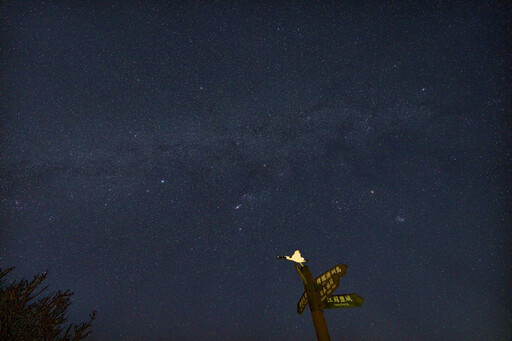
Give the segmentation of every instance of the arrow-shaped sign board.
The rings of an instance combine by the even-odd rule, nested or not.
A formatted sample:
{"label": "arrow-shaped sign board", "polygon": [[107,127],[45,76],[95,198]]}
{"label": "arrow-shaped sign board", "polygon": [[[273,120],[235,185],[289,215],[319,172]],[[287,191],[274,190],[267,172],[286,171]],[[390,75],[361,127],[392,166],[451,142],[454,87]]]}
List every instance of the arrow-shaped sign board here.
{"label": "arrow-shaped sign board", "polygon": [[304,292],[299,301],[297,304],[297,311],[299,315],[303,312],[308,303],[308,299],[307,294],[308,293]]}
{"label": "arrow-shaped sign board", "polygon": [[[315,283],[319,289],[320,293],[321,302],[325,301],[339,285],[340,279],[342,277],[347,273],[348,266],[340,263],[315,279]],[[306,292],[304,292],[299,301],[297,305],[297,309],[298,315],[302,313],[308,303],[308,298]]]}
{"label": "arrow-shaped sign board", "polygon": [[340,279],[342,277],[347,273],[348,266],[340,263],[334,267],[323,274],[316,278],[316,282],[320,287],[320,295],[321,303],[325,301],[339,285]]}
{"label": "arrow-shaped sign board", "polygon": [[322,303],[323,309],[351,308],[356,307],[360,307],[363,303],[365,299],[354,293],[350,293],[352,294],[333,295],[327,298],[325,302]]}

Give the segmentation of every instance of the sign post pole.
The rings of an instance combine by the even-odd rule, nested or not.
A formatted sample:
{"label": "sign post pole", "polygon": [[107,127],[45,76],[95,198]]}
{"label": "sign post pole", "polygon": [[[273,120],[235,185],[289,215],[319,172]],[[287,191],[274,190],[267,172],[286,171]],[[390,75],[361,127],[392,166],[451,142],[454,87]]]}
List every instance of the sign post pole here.
{"label": "sign post pole", "polygon": [[[362,306],[364,299],[358,295],[354,293],[338,295],[332,295],[335,289],[339,286],[341,278],[346,274],[348,267],[347,265],[340,263],[314,279],[308,267],[303,265],[307,260],[302,257],[299,250],[296,250],[292,257],[286,256],[280,256],[276,258],[281,259],[285,258],[294,262],[295,268],[301,279],[305,290],[297,304],[297,312],[300,316],[305,309],[306,305],[309,305],[318,341],[331,341],[322,309],[354,308]],[[301,268],[296,264],[301,264]]]}
{"label": "sign post pole", "polygon": [[318,341],[331,341],[328,331],[322,308],[321,307],[321,303],[319,291],[316,282],[307,266],[300,268],[295,264],[294,264],[297,271],[303,282],[305,290],[307,294],[308,300],[313,322],[315,329]]}

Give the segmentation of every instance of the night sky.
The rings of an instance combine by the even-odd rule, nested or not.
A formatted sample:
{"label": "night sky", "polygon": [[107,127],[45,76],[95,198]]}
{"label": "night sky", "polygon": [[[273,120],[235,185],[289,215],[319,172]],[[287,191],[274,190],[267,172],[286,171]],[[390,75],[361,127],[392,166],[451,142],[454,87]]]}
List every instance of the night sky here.
{"label": "night sky", "polygon": [[98,310],[90,340],[315,340],[315,334],[309,309],[299,316],[295,308],[304,288],[291,262],[275,258],[300,249],[315,277],[341,262],[349,268],[335,293],[357,293],[366,300],[361,308],[324,310],[332,340],[508,340],[512,337],[511,72],[511,6],[509,1],[340,1],[335,4],[311,1],[277,2],[185,2],[181,5],[147,1],[5,1],[0,8],[0,179],[0,267],[16,266],[10,279],[30,278],[48,269],[48,292],[70,288],[75,294],[67,315],[73,323],[87,321],[90,310]]}

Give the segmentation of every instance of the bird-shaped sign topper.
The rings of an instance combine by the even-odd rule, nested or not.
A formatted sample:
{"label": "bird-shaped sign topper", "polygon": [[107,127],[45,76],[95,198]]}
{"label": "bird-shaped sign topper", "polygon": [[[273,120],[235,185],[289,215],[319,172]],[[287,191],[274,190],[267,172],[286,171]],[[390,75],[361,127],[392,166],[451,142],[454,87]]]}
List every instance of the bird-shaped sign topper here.
{"label": "bird-shaped sign topper", "polygon": [[276,258],[281,259],[285,259],[290,260],[294,262],[298,263],[302,266],[303,266],[302,262],[307,262],[307,259],[303,258],[299,250],[296,250],[292,256],[279,256]]}

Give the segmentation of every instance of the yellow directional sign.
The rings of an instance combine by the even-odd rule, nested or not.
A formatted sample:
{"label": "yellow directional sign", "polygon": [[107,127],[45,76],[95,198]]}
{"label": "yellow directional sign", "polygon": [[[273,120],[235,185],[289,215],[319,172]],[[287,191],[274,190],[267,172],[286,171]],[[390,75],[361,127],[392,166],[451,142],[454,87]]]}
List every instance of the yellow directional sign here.
{"label": "yellow directional sign", "polygon": [[352,294],[333,295],[327,298],[325,302],[322,303],[322,308],[325,309],[348,308],[359,307],[364,303],[364,299],[355,293],[350,293]]}
{"label": "yellow directional sign", "polygon": [[301,314],[304,310],[308,303],[308,299],[307,294],[308,293],[304,292],[299,301],[297,304],[297,310],[298,314]]}
{"label": "yellow directional sign", "polygon": [[319,293],[321,302],[325,301],[339,285],[340,279],[342,277],[347,273],[348,266],[340,263],[331,269],[316,278],[316,282],[320,289]]}

